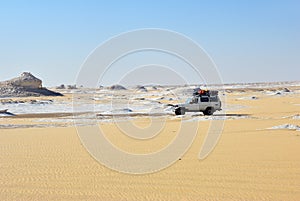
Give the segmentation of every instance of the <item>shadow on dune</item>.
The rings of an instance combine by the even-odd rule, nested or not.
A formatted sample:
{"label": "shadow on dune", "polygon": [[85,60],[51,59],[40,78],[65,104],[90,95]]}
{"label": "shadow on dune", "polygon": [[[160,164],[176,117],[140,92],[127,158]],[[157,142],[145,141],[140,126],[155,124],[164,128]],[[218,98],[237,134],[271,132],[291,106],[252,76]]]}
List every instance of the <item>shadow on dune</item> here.
{"label": "shadow on dune", "polygon": [[[213,114],[212,116],[227,117],[242,117],[247,116],[248,117],[252,115],[248,114],[234,114],[231,113],[227,114]],[[202,114],[195,114],[197,115],[192,115],[195,116],[206,116]]]}
{"label": "shadow on dune", "polygon": [[5,112],[4,114],[12,116],[16,116],[16,115],[10,112]]}
{"label": "shadow on dune", "polygon": [[11,116],[16,116],[16,115],[10,112],[8,112],[8,109],[3,109],[5,110],[0,110],[0,114],[3,114]]}
{"label": "shadow on dune", "polygon": [[24,92],[25,91],[38,94],[46,96],[63,96],[63,94],[49,90],[46,88],[24,88]]}
{"label": "shadow on dune", "polygon": [[248,116],[252,116],[249,114],[232,114],[228,113],[230,114],[215,114],[212,116],[224,116],[235,117]]}

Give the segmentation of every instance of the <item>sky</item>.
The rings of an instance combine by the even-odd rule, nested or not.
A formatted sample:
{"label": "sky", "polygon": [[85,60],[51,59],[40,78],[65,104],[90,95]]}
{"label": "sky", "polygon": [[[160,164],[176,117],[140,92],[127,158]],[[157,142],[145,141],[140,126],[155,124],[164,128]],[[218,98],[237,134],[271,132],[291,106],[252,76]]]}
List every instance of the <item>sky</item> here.
{"label": "sky", "polygon": [[[211,0],[194,0],[178,1],[170,0],[160,1],[156,0],[148,1],[129,0],[119,1],[84,0],[80,1],[72,0],[57,0],[49,1],[29,0],[25,1],[3,0],[0,4],[0,81],[15,77],[24,71],[28,71],[42,79],[45,86],[54,86],[62,84],[71,84],[76,82],[76,78],[81,66],[92,51],[105,41],[119,34],[133,30],[147,28],[158,28],[170,30],[183,34],[199,44],[209,55],[216,65],[224,83],[278,81],[295,81],[300,80],[300,1],[252,0],[221,1]],[[107,83],[116,81],[112,78],[107,77]],[[152,66],[154,75],[158,73]],[[144,72],[149,75],[149,69]],[[163,69],[159,74],[165,73]],[[138,77],[146,76],[142,74]]]}

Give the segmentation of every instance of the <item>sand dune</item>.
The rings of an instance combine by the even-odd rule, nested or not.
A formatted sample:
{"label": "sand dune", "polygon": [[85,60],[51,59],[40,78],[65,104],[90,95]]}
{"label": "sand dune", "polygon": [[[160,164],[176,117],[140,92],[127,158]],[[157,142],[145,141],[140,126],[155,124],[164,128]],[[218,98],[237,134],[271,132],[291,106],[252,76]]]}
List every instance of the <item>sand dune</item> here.
{"label": "sand dune", "polygon": [[[211,121],[201,114],[189,114],[182,119],[198,122],[199,126],[197,136],[191,147],[183,157],[170,167],[156,173],[141,175],[133,175],[116,172],[105,167],[92,158],[80,142],[75,127],[71,122],[67,123],[68,113],[59,117],[57,114],[24,115],[19,118],[11,117],[0,118],[0,125],[37,125],[42,124],[43,128],[0,129],[0,200],[117,200],[191,200],[225,200],[232,201],[247,200],[255,201],[268,200],[272,201],[287,200],[296,201],[300,200],[300,131],[290,130],[267,129],[275,126],[287,124],[300,125],[299,119],[293,117],[300,114],[298,87],[293,87],[293,93],[281,95],[270,95],[262,91],[243,91],[243,97],[258,97],[258,99],[240,99],[241,95],[237,90],[226,94],[227,105],[240,105],[228,110],[228,114],[221,117],[225,117],[225,127],[219,143],[211,154],[204,160],[199,160],[198,155]],[[174,137],[180,125],[180,118],[173,116],[166,116],[166,125],[164,130],[156,137],[150,140],[138,141],[124,135],[114,123],[102,120],[96,121],[105,132],[108,139],[116,146],[125,151],[135,153],[147,153],[156,151],[166,146]],[[146,127],[150,122],[147,116],[136,116],[125,121],[132,121],[140,127]],[[64,120],[67,127],[60,127],[53,123],[46,121],[55,119]],[[156,119],[165,120],[165,116],[160,116]],[[220,118],[217,113],[214,118]]]}

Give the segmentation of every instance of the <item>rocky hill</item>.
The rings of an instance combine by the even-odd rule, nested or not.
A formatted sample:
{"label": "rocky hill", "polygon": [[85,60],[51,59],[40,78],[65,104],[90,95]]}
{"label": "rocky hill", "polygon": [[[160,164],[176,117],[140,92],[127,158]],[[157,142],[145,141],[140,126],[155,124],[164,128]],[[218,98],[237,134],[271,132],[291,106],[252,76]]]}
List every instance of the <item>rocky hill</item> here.
{"label": "rocky hill", "polygon": [[27,72],[23,72],[20,76],[6,81],[0,82],[0,97],[17,97],[38,96],[64,96],[60,93],[59,93],[46,89],[48,88],[42,87],[42,81],[31,74],[31,73]]}

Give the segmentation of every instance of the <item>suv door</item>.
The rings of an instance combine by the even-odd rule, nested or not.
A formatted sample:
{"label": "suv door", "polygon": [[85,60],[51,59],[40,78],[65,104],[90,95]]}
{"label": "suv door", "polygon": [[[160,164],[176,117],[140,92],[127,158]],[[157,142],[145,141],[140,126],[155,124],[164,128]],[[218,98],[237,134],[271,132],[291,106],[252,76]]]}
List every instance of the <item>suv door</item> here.
{"label": "suv door", "polygon": [[199,111],[199,97],[193,97],[188,105],[188,108],[187,109],[191,111]]}
{"label": "suv door", "polygon": [[209,102],[209,97],[207,96],[201,96],[199,99],[199,109],[197,109],[202,111],[205,110],[210,103]]}

